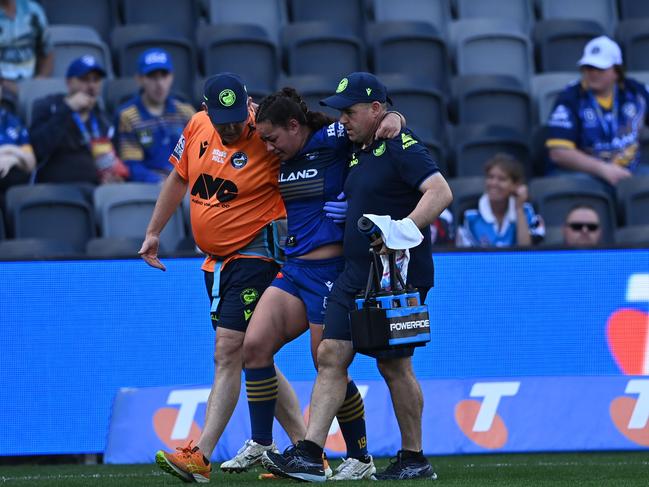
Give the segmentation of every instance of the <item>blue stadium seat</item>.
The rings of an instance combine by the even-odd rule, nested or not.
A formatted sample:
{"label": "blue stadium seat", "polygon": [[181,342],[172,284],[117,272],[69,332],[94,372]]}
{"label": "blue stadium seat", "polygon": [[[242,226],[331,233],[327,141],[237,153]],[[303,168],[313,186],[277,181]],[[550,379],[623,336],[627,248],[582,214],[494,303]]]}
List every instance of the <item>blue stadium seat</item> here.
{"label": "blue stadium seat", "polygon": [[402,74],[427,78],[434,86],[447,91],[450,66],[445,39],[436,27],[428,23],[416,21],[386,21],[368,25],[368,37],[371,48],[371,55],[373,70],[377,75],[386,74]]}
{"label": "blue stadium seat", "polygon": [[530,133],[532,120],[530,96],[527,89],[523,87],[517,79],[506,75],[469,75],[457,77],[453,82],[453,105],[457,110],[457,120],[459,124],[485,124],[500,125],[516,129],[523,133]]}
{"label": "blue stadium seat", "polygon": [[35,101],[43,97],[54,94],[67,93],[67,86],[64,78],[31,78],[22,80],[19,86],[18,101],[18,114],[28,127],[31,125],[32,113],[33,106]]}
{"label": "blue stadium seat", "polygon": [[248,24],[222,24],[218,25],[203,25],[199,27],[197,39],[204,73],[207,77],[220,72],[234,72],[239,74],[244,80],[248,89],[272,92],[275,88],[279,71],[279,59],[276,45],[269,37],[265,30],[260,26]]}
{"label": "blue stadium seat", "polygon": [[482,18],[491,18],[504,19],[520,27],[522,31],[529,33],[534,22],[534,11],[533,0],[454,0],[457,17],[459,19]]}
{"label": "blue stadium seat", "polygon": [[156,24],[164,27],[169,33],[176,33],[183,36],[191,38],[193,36],[198,24],[199,10],[197,0],[119,0],[123,20],[125,24]]}
{"label": "blue stadium seat", "polygon": [[649,224],[642,225],[636,225],[618,228],[615,231],[615,243],[625,245],[623,244],[632,245],[641,245],[645,247],[649,244]]}
{"label": "blue stadium seat", "polygon": [[278,44],[280,40],[280,33],[283,27],[287,24],[288,20],[286,0],[206,0],[208,21],[211,24],[235,23],[240,24],[255,24],[265,29],[271,40]]}
{"label": "blue stadium seat", "polygon": [[649,2],[644,1],[632,0],[618,0],[620,15],[621,20],[631,19],[649,18]]}
{"label": "blue stadium seat", "polygon": [[336,119],[340,117],[340,111],[334,109],[330,107],[320,106],[319,101],[334,94],[340,80],[341,79],[329,76],[323,76],[305,75],[303,76],[295,76],[281,77],[278,83],[278,89],[287,86],[295,88],[305,101],[310,111],[317,111],[325,113]]}
{"label": "blue stadium seat", "polygon": [[591,20],[599,23],[609,35],[613,35],[618,20],[616,4],[616,0],[537,0],[540,20],[544,20],[557,18],[566,19],[574,19]]}
{"label": "blue stadium seat", "polygon": [[546,177],[533,179],[529,184],[529,190],[530,198],[548,226],[562,226],[568,213],[576,204],[587,204],[593,207],[599,215],[602,226],[602,233],[603,243],[608,244],[614,242],[614,231],[616,227],[616,218],[614,204],[610,195],[602,189],[596,182],[585,178],[573,177]]}
{"label": "blue stadium seat", "polygon": [[453,214],[456,225],[459,226],[463,223],[464,212],[469,209],[473,208],[477,208],[479,199],[485,190],[485,180],[484,176],[474,176],[472,177],[461,177],[448,179],[448,183],[451,189],[453,196],[453,201],[450,207],[451,213]]}
{"label": "blue stadium seat", "polygon": [[618,204],[618,213],[625,225],[649,225],[649,176],[635,176],[622,180],[616,186],[616,197]]}
{"label": "blue stadium seat", "polygon": [[80,189],[74,185],[62,184],[36,184],[10,187],[6,195],[6,206],[9,223],[12,230],[11,235],[16,238],[40,238],[60,240],[66,242],[79,251],[83,251],[88,240],[96,235],[95,222],[91,206]]}
{"label": "blue stadium seat", "polygon": [[353,71],[364,71],[366,67],[364,46],[360,39],[351,33],[344,27],[332,23],[316,22],[306,22],[287,25],[282,32],[282,44],[286,47],[287,57],[287,71],[289,75],[321,75],[341,78]]}
{"label": "blue stadium seat", "polygon": [[169,52],[174,66],[174,80],[173,89],[182,93],[186,96],[192,93],[193,81],[197,67],[196,56],[193,45],[189,39],[175,33],[162,25],[152,25],[143,24],[139,25],[128,25],[116,27],[111,34],[111,44],[113,48],[119,75],[123,77],[135,75],[138,69],[137,64],[139,56],[144,50],[155,47],[163,48]]}
{"label": "blue stadium seat", "polygon": [[138,252],[141,246],[145,236],[138,238],[95,238],[88,241],[86,247],[86,255],[93,257],[107,258],[128,257],[138,257]]}
{"label": "blue stadium seat", "polygon": [[364,29],[365,17],[364,0],[330,0],[324,1],[302,0],[289,0],[289,11],[292,22],[327,22],[334,23],[351,31],[357,35],[361,35]]}
{"label": "blue stadium seat", "polygon": [[447,111],[446,98],[442,91],[423,78],[400,75],[381,75],[380,79],[388,89],[388,93],[394,104],[395,109],[404,114],[407,120],[408,127],[412,129],[419,137],[425,140],[432,139],[444,139],[446,135]]}
{"label": "blue stadium seat", "polygon": [[450,0],[370,0],[372,4],[372,8],[375,21],[379,22],[386,21],[418,21],[430,23],[434,26],[441,32],[445,34],[447,30],[447,26],[451,16]]}
{"label": "blue stadium seat", "polygon": [[576,71],[572,73],[547,73],[537,74],[532,77],[531,90],[535,112],[535,119],[537,123],[546,124],[552,111],[557,96],[571,83],[579,80],[579,75]]}
{"label": "blue stadium seat", "polygon": [[93,28],[81,25],[51,25],[49,30],[54,52],[54,65],[52,77],[65,77],[69,66],[72,61],[84,55],[91,55],[98,59],[106,70],[108,79],[113,77],[111,54],[108,47]]}
{"label": "blue stadium seat", "polygon": [[19,238],[0,241],[0,260],[27,260],[48,259],[74,257],[81,255],[81,252],[68,242],[54,239],[40,238]]}
{"label": "blue stadium seat", "polygon": [[646,55],[649,50],[649,18],[643,18],[641,19],[632,19],[621,21],[618,26],[617,37],[623,52],[623,56],[625,67],[630,70],[649,70],[649,56]]}
{"label": "blue stadium seat", "polygon": [[604,34],[604,29],[600,24],[591,20],[567,19],[549,19],[535,23],[534,34],[538,72],[553,72],[562,71],[575,73],[577,69],[576,63],[581,58],[585,45],[592,39]]}
{"label": "blue stadium seat", "polygon": [[92,0],[91,8],[88,0],[39,0],[43,6],[50,26],[61,24],[83,25],[93,28],[101,37],[104,42],[108,41],[111,30],[117,24],[118,13],[117,0]]}
{"label": "blue stadium seat", "polygon": [[533,71],[532,45],[528,36],[516,26],[499,19],[470,19],[456,21],[451,24],[451,38],[455,51],[455,64],[458,75],[479,74],[503,74],[515,76],[525,87],[529,86],[529,79]]}
{"label": "blue stadium seat", "polygon": [[[97,221],[99,222],[100,236],[105,237],[134,238],[143,238],[160,190],[160,185],[144,183],[121,183],[117,184],[105,184],[97,187],[94,192],[93,197]],[[177,243],[185,236],[185,232],[182,212],[179,208],[172,216],[160,236],[160,244],[167,250],[174,249]]]}
{"label": "blue stadium seat", "polygon": [[457,177],[480,176],[484,175],[484,163],[497,153],[506,153],[518,159],[524,167],[527,178],[532,174],[532,168],[530,158],[529,138],[512,128],[492,125],[460,125],[455,128],[453,132],[454,160],[454,170],[453,174]]}

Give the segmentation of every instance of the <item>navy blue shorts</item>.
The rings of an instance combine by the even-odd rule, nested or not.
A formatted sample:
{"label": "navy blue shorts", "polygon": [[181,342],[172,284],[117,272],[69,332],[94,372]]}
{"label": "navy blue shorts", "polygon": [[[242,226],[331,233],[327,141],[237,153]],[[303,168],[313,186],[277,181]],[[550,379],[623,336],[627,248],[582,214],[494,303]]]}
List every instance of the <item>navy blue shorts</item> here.
{"label": "navy blue shorts", "polygon": [[294,258],[289,259],[271,285],[283,290],[300,299],[305,305],[309,323],[323,325],[328,298],[334,282],[343,269],[344,265],[344,256],[334,258],[315,260],[309,260]]}
{"label": "navy blue shorts", "polygon": [[[250,319],[261,295],[270,284],[280,268],[277,263],[255,258],[239,258],[227,264],[220,274],[220,287],[219,292],[220,300],[216,309],[210,313],[213,328],[220,327],[237,331],[245,332]],[[205,282],[210,302],[214,300],[213,293],[214,273],[205,271]]]}
{"label": "navy blue shorts", "polygon": [[[325,317],[325,325],[323,333],[323,339],[334,339],[338,340],[351,341],[351,326],[349,314],[352,310],[356,309],[355,300],[357,292],[349,292],[336,285],[333,289],[329,297]],[[404,347],[390,350],[363,353],[378,359],[386,359],[408,357],[413,355],[415,347]],[[426,298],[429,288],[419,288],[420,296],[420,302],[424,302]]]}

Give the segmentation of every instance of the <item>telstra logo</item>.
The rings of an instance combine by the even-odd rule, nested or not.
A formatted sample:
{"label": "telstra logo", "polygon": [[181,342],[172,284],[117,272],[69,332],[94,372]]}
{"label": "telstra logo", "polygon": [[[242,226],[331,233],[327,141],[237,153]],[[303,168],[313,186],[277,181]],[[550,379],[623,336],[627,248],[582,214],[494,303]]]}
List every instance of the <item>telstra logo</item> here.
{"label": "telstra logo", "polygon": [[159,439],[171,450],[185,445],[190,440],[197,441],[202,430],[194,420],[198,406],[202,403],[206,403],[209,397],[210,389],[201,389],[175,390],[170,392],[167,401],[168,405],[180,407],[164,407],[157,410],[154,415],[153,420],[154,429]]}
{"label": "telstra logo", "polygon": [[637,394],[637,399],[629,396],[621,396],[614,399],[611,403],[609,410],[611,418],[616,427],[625,437],[633,442],[643,446],[649,446],[649,379],[633,379],[628,382],[624,392],[627,394]]}
{"label": "telstra logo", "polygon": [[502,398],[514,396],[519,392],[520,382],[480,382],[473,385],[469,395],[473,397],[483,398],[480,400],[462,400],[455,406],[455,420],[461,430],[468,438],[481,447],[489,449],[500,449],[506,444],[508,437],[508,430],[502,418],[497,411]]}

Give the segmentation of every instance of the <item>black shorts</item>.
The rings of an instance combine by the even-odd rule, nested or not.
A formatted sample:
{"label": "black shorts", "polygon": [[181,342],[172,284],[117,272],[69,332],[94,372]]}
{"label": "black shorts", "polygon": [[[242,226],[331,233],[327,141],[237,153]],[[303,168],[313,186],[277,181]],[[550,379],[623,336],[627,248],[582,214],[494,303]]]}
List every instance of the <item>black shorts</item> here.
{"label": "black shorts", "polygon": [[[323,339],[334,339],[338,340],[351,341],[351,326],[349,317],[349,313],[356,308],[355,299],[357,292],[349,292],[343,289],[336,282],[328,299],[324,324]],[[405,347],[365,353],[363,354],[379,359],[386,359],[408,357],[413,356],[415,347]],[[425,301],[429,288],[419,288],[421,304]]]}
{"label": "black shorts", "polygon": [[[279,265],[273,262],[255,258],[239,258],[227,264],[220,274],[220,288],[219,292],[220,300],[216,309],[210,313],[213,328],[220,327],[237,331],[245,332],[250,319],[261,295],[274,279],[279,270]],[[205,271],[205,282],[210,302],[213,303],[214,298],[212,294],[214,279],[214,273]]]}

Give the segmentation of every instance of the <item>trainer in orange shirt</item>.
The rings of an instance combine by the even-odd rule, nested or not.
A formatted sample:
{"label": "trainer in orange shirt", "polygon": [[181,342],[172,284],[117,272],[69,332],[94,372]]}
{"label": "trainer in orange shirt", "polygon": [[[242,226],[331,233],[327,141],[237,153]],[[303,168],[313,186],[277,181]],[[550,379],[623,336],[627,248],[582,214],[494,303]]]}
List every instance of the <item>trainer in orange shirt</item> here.
{"label": "trainer in orange shirt", "polygon": [[[274,221],[285,218],[285,210],[278,186],[279,162],[277,157],[267,151],[255,128],[251,102],[241,78],[233,73],[223,73],[207,79],[204,88],[204,111],[195,114],[185,128],[170,158],[174,168],[164,183],[139,253],[150,266],[166,270],[158,258],[159,235],[189,189],[192,231],[197,245],[208,255],[202,267],[211,304],[211,320],[216,331],[215,350],[215,375],[206,410],[205,424],[196,445],[189,444],[175,453],[159,451],[155,460],[162,469],[186,482],[209,482],[211,468],[209,459],[236,405],[240,391],[244,334],[259,297],[273,280],[279,268],[271,253],[273,233],[270,228]],[[305,430],[298,401],[291,387],[278,370],[278,419],[293,441],[303,437]]]}

